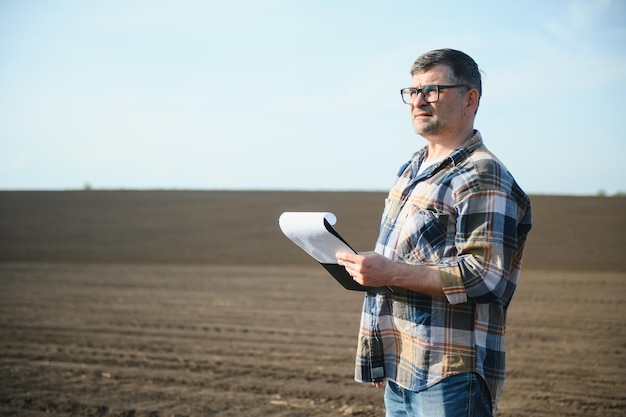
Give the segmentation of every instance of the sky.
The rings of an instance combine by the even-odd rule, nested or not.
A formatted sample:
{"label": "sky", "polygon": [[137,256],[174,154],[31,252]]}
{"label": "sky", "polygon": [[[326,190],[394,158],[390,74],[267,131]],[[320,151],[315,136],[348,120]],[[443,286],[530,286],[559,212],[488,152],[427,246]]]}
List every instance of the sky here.
{"label": "sky", "polygon": [[434,48],[458,48],[473,57],[483,72],[483,95],[475,123],[487,146],[500,158],[528,194],[609,195],[626,192],[626,133],[623,126],[626,109],[626,0],[483,1],[219,0],[123,0],[0,0],[0,190],[146,189],[387,191],[393,184],[398,168],[427,143],[413,132],[407,106],[403,104],[398,90],[410,84],[409,68],[417,56]]}

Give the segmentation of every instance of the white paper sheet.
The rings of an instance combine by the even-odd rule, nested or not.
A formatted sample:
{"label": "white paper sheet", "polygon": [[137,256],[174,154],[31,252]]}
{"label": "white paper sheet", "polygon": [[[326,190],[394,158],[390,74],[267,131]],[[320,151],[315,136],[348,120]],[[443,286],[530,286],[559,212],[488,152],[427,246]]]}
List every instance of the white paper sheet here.
{"label": "white paper sheet", "polygon": [[324,219],[331,226],[336,223],[336,218],[334,214],[329,212],[284,212],[279,218],[279,225],[283,233],[292,241],[320,263],[327,264],[337,264],[336,252],[345,252],[356,253],[345,241],[343,241],[339,236],[334,229],[329,230],[324,223]]}

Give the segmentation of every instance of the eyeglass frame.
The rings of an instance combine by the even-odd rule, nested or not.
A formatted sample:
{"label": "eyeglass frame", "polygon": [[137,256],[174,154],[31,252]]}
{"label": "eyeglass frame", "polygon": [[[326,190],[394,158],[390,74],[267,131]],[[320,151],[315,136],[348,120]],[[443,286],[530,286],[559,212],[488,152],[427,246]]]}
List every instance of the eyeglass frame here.
{"label": "eyeglass frame", "polygon": [[[407,90],[414,92],[417,97],[417,94],[421,94],[424,101],[428,103],[438,102],[440,95],[440,90],[453,88],[464,87],[469,89],[473,88],[467,85],[457,84],[459,85],[425,85],[421,88],[410,87],[402,88],[400,91],[403,103],[409,105],[413,104],[409,101],[409,102],[405,101],[403,92]],[[436,100],[428,101],[424,92],[424,89],[432,88],[435,87],[437,94]]]}

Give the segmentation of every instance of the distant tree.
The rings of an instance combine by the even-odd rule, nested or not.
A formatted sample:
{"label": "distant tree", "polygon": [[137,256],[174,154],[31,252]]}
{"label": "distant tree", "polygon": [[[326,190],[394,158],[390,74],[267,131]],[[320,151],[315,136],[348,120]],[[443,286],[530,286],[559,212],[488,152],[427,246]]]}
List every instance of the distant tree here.
{"label": "distant tree", "polygon": [[89,191],[92,190],[92,187],[90,183],[89,182],[85,182],[83,186],[83,190],[85,191]]}

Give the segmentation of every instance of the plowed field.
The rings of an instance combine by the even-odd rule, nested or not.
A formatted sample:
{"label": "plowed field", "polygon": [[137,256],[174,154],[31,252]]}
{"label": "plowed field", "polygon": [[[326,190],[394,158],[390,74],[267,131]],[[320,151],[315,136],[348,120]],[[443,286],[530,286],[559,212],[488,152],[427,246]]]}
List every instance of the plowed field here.
{"label": "plowed field", "polygon": [[[329,210],[338,215],[337,229],[359,250],[370,250],[375,239],[384,193],[206,192],[170,191],[88,191],[82,192],[0,192],[0,416],[173,416],[384,416],[383,391],[352,381],[356,336],[363,294],[345,290],[281,234],[275,221],[283,210]],[[626,414],[626,321],[625,198],[533,197],[535,220],[519,288],[510,307],[507,331],[508,379],[497,416],[516,417],[581,416],[622,416]]]}

